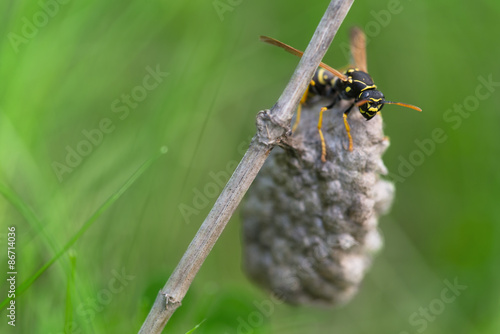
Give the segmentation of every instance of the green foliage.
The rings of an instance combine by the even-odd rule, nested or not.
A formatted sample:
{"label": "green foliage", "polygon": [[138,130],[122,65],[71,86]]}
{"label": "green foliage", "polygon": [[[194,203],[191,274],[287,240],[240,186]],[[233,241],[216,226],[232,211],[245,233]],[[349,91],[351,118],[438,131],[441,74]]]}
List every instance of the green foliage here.
{"label": "green foliage", "polygon": [[[255,128],[255,113],[274,104],[298,62],[295,57],[258,42],[258,35],[269,35],[304,50],[328,2],[270,1],[93,1],[50,0],[30,1],[1,1],[0,80],[0,261],[6,269],[7,226],[15,226],[18,287],[47,263],[52,263],[16,300],[16,329],[7,324],[5,308],[1,312],[0,333],[117,333],[138,331],[153,301],[211,207],[228,172],[240,158]],[[299,308],[273,303],[272,313],[258,308],[271,299],[246,279],[241,271],[239,219],[236,214],[197,276],[185,300],[166,328],[173,333],[251,333],[270,333],[340,332],[345,333],[414,333],[425,328],[425,333],[499,333],[498,314],[500,295],[498,190],[500,186],[498,163],[499,86],[483,84],[489,80],[500,83],[499,45],[496,40],[500,3],[492,0],[450,6],[445,0],[356,2],[323,61],[338,68],[350,61],[344,51],[350,25],[364,26],[368,35],[368,66],[377,86],[390,99],[422,106],[422,114],[394,106],[384,106],[385,131],[392,141],[384,160],[397,183],[396,201],[390,215],[380,224],[387,242],[354,302],[335,310]],[[136,170],[164,146],[169,150],[124,192],[119,191]],[[466,287],[450,304],[442,301],[441,293],[455,278]],[[435,129],[443,129],[445,140],[435,141]],[[431,321],[420,315],[421,308],[430,309]],[[0,301],[7,297],[7,285],[1,284]],[[63,252],[54,260],[54,253],[70,249],[74,258]],[[99,211],[115,193],[114,203]],[[96,211],[91,226],[85,224]],[[460,113],[456,105],[466,104]]]}

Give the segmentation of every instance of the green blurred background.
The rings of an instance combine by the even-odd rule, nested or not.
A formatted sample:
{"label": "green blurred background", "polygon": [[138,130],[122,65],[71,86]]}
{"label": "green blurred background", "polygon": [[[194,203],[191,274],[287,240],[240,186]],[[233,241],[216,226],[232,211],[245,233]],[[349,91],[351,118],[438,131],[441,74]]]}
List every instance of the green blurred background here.
{"label": "green blurred background", "polygon": [[[59,251],[109,197],[115,194],[140,165],[157,155],[162,145],[169,150],[152,164],[117,201],[108,207],[79,239],[17,299],[16,328],[7,325],[6,309],[1,310],[0,333],[126,333],[138,331],[157,293],[177,263],[217,197],[209,193],[205,201],[195,195],[214,180],[209,174],[233,169],[255,131],[255,113],[274,104],[294,70],[299,59],[257,41],[260,34],[272,36],[304,50],[329,2],[231,0],[203,1],[1,1],[0,5],[0,175],[1,269],[7,273],[7,226],[17,227],[17,284],[27,280]],[[390,172],[397,176],[397,194],[391,213],[380,221],[386,244],[355,299],[343,308],[327,309],[276,305],[266,313],[258,310],[270,298],[247,280],[241,270],[241,223],[236,213],[194,281],[181,307],[167,325],[166,331],[184,334],[205,319],[195,333],[500,333],[499,155],[500,85],[478,88],[483,99],[475,98],[481,77],[500,83],[499,2],[494,0],[473,2],[372,0],[355,2],[324,60],[335,68],[345,65],[349,59],[343,50],[352,24],[367,28],[369,72],[388,99],[416,104],[424,109],[423,113],[393,106],[384,107],[385,130],[392,143],[384,158]],[[456,281],[462,288],[451,302],[443,302],[443,289]],[[443,129],[446,141],[429,144],[434,129]],[[454,105],[465,104],[468,109],[462,115],[453,111]],[[7,285],[3,280],[0,301],[7,297]],[[413,171],[404,170],[404,161],[413,161]],[[424,154],[415,141],[427,143]],[[72,149],[86,153],[78,159]]]}

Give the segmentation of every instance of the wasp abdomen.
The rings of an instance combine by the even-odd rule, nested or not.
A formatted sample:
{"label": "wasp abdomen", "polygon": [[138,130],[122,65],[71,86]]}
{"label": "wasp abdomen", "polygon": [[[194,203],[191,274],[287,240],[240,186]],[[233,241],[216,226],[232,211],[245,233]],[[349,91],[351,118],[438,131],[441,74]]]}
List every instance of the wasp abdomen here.
{"label": "wasp abdomen", "polygon": [[333,88],[336,81],[336,77],[334,75],[322,68],[318,68],[315,73],[312,80],[313,84],[309,85],[309,92],[322,96],[327,97],[331,96],[334,92]]}

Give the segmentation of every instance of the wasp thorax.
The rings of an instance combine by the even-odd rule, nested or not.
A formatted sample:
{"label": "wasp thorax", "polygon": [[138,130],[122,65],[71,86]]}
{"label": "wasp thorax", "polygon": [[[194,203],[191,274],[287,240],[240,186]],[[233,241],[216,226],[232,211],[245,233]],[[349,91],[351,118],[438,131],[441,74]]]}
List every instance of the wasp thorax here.
{"label": "wasp thorax", "polygon": [[350,69],[344,74],[347,76],[347,80],[343,81],[338,79],[336,89],[339,92],[342,99],[356,99],[363,91],[372,89],[376,89],[376,88],[371,77],[368,73],[355,69]]}

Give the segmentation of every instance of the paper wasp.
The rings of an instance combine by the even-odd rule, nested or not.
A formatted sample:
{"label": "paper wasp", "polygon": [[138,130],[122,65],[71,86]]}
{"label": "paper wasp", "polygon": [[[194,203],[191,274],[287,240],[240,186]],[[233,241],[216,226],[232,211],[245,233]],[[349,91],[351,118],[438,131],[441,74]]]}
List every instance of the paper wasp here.
{"label": "paper wasp", "polygon": [[[349,113],[354,106],[358,107],[361,114],[365,117],[367,121],[374,117],[382,109],[385,104],[394,104],[413,109],[419,111],[423,111],[418,107],[404,103],[387,101],[382,93],[378,90],[371,77],[367,72],[366,51],[366,39],[363,31],[359,28],[352,28],[350,36],[350,46],[352,57],[354,61],[354,66],[349,66],[345,74],[321,62],[301,100],[297,111],[297,115],[295,123],[292,129],[293,132],[298,125],[300,118],[300,114],[302,107],[308,99],[309,95],[313,94],[328,97],[333,97],[333,102],[329,105],[321,108],[318,124],[318,131],[320,136],[322,149],[321,160],[326,162],[326,146],[322,130],[323,113],[332,108],[339,100],[348,100],[353,102],[343,113],[344,124],[346,129],[349,142],[349,151],[353,151],[353,144],[347,117]],[[302,58],[303,52],[272,38],[264,36],[260,36],[261,41],[281,48],[288,52]]]}

